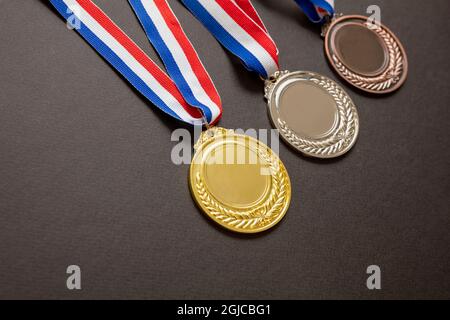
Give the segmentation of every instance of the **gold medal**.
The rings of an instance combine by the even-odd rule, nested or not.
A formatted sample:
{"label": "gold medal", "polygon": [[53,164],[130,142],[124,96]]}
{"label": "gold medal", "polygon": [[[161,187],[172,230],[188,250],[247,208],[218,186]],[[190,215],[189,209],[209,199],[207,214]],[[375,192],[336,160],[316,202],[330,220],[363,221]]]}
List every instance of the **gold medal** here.
{"label": "gold medal", "polygon": [[[88,31],[92,33],[94,37],[84,37],[100,54],[140,92],[157,107],[177,119],[195,125],[201,123],[207,126],[218,121],[222,114],[222,106],[219,94],[193,47],[166,1],[148,1],[144,9],[139,1],[129,2],[140,21],[150,21],[155,28],[150,30],[147,24],[142,25],[149,39],[167,67],[168,74],[162,70],[104,13],[90,0],[77,3],[73,16],[84,22]],[[276,154],[264,144],[249,136],[237,134],[232,130],[213,127],[202,133],[199,140],[194,147],[196,151],[190,169],[190,187],[193,196],[200,208],[212,219],[227,229],[244,233],[254,233],[266,230],[277,224],[283,217],[288,209],[291,196],[291,185],[286,169]],[[64,1],[55,1],[55,8],[65,14],[66,9]],[[102,49],[104,44],[110,49],[106,52]],[[86,12],[78,17],[75,11]]]}
{"label": "gold medal", "polygon": [[264,231],[273,227],[282,219],[288,209],[291,197],[291,185],[287,171],[280,159],[268,146],[249,136],[237,134],[232,130],[216,127],[212,127],[202,133],[194,148],[195,152],[190,169],[189,182],[192,195],[198,205],[208,217],[226,229],[242,233],[256,233]]}

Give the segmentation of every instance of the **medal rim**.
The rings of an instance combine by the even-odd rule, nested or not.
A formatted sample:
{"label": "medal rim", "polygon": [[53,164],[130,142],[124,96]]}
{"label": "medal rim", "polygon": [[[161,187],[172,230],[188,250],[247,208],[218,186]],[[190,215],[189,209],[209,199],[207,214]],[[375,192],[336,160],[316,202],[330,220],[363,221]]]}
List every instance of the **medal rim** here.
{"label": "medal rim", "polygon": [[[327,29],[325,36],[325,50],[328,62],[332,65],[335,72],[349,84],[363,91],[374,94],[387,94],[396,91],[402,87],[406,81],[408,73],[408,58],[405,50],[401,42],[395,34],[386,26],[382,23],[379,24],[382,30],[388,33],[392,38],[398,47],[401,54],[402,62],[402,72],[398,81],[393,85],[388,88],[385,88],[381,85],[382,81],[378,84],[382,87],[379,89],[374,89],[367,87],[369,84],[366,79],[375,79],[381,75],[360,74],[350,70],[343,61],[338,58],[340,63],[345,67],[341,71],[334,61],[333,56],[334,51],[331,47],[331,41],[330,37],[335,26],[347,20],[357,19],[367,21],[369,17],[361,15],[345,15],[338,18],[331,22]],[[387,54],[389,54],[389,45],[386,44],[386,40],[382,39],[379,35],[374,32],[388,48]],[[381,74],[385,72],[389,72],[389,65],[390,61],[388,61],[388,67]],[[347,75],[344,73],[353,74],[352,76]],[[337,52],[336,55],[338,57]]]}
{"label": "medal rim", "polygon": [[[234,130],[217,127],[213,127],[203,132],[199,140],[195,146],[195,153],[192,159],[189,172],[189,186],[192,197],[196,204],[207,217],[218,225],[227,230],[243,234],[252,234],[264,232],[276,226],[284,217],[289,209],[292,193],[292,189],[290,179],[287,170],[278,155],[274,153],[272,149],[260,141],[250,136],[242,134],[235,133]],[[197,173],[202,172],[202,167],[205,161],[196,162],[197,158],[202,155],[202,151],[210,144],[214,142],[215,138],[224,134],[228,135],[226,139],[237,137],[249,139],[255,143],[249,145],[255,145],[265,150],[270,158],[273,162],[268,164],[278,166],[277,172],[283,180],[279,181],[276,193],[284,195],[275,200],[275,205],[270,206],[269,210],[281,204],[281,208],[275,218],[261,227],[251,228],[236,226],[217,218],[212,214],[210,209],[208,209],[209,205],[205,204],[195,187],[196,183]],[[206,184],[204,184],[207,196],[213,199],[217,210],[221,210],[220,215],[223,215],[230,211],[239,212],[243,208],[234,207],[229,204],[223,203],[207,190]],[[221,133],[212,137],[204,137],[209,130],[219,130]],[[269,190],[264,198],[273,194],[274,184],[271,180]],[[258,208],[265,204],[266,199],[251,206]],[[271,179],[274,180],[274,173],[271,171]],[[257,153],[259,158],[261,156]]]}
{"label": "medal rim", "polygon": [[[355,105],[353,101],[346,91],[338,84],[330,78],[314,72],[308,71],[282,71],[276,81],[266,85],[266,96],[269,116],[273,125],[278,131],[282,139],[291,147],[295,150],[308,157],[320,159],[330,159],[339,157],[349,152],[356,143],[359,135],[359,116]],[[313,82],[313,84],[326,91],[334,99],[337,106],[340,105],[345,109],[345,114],[350,113],[348,121],[352,135],[351,141],[338,151],[332,146],[339,145],[343,145],[341,142],[347,138],[345,136],[341,137],[337,136],[337,140],[330,146],[322,142],[331,139],[332,136],[336,136],[338,132],[342,130],[340,125],[334,128],[326,137],[314,139],[314,138],[301,137],[290,128],[285,120],[281,116],[276,103],[273,101],[276,94],[277,85],[291,77],[300,75],[309,82],[311,77],[322,80],[326,82],[326,86]],[[338,110],[339,114],[339,123],[342,121],[341,116],[342,112]],[[334,95],[330,93],[330,90],[334,91]]]}

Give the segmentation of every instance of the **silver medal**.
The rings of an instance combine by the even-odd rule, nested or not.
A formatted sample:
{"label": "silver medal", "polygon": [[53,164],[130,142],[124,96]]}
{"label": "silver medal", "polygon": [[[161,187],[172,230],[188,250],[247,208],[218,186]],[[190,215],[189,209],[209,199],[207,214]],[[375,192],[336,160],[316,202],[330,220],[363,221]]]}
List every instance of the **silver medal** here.
{"label": "silver medal", "polygon": [[344,90],[334,81],[326,77],[312,72],[300,71],[294,72],[282,71],[277,73],[265,82],[265,96],[268,102],[269,114],[274,125],[278,129],[282,139],[304,155],[319,158],[332,158],[340,156],[349,151],[356,142],[359,130],[359,120],[356,108],[352,100]]}

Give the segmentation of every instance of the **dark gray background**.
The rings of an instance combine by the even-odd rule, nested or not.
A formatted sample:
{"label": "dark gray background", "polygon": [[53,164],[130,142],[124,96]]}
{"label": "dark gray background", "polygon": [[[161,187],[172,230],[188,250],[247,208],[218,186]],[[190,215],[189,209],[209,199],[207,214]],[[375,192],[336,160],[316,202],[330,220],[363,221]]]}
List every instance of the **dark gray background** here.
{"label": "dark gray background", "polygon": [[[276,299],[318,298],[450,298],[449,165],[449,15],[450,1],[444,0],[336,1],[339,12],[363,14],[369,4],[379,4],[382,9],[382,19],[401,39],[409,55],[410,71],[407,83],[398,93],[384,97],[372,97],[345,86],[359,108],[361,130],[358,142],[351,153],[339,160],[322,162],[302,158],[282,144],[280,152],[292,180],[293,198],[288,214],[276,230],[254,237],[238,236],[215,227],[204,218],[191,199],[187,183],[188,166],[174,166],[170,160],[172,130],[184,126],[162,114],[140,96],[73,31],[68,31],[60,17],[42,0],[2,0],[0,7],[0,298],[255,298]],[[261,81],[245,71],[177,1],[170,2],[222,95],[224,115],[220,125],[231,128],[269,128]],[[279,47],[282,68],[312,70],[337,79],[325,61],[319,30],[310,24],[290,0],[260,0],[254,2]],[[96,0],[99,5],[152,56],[156,58],[127,2],[123,0]],[[82,267],[82,291],[74,292],[65,289],[66,267],[72,263]],[[382,269],[382,291],[373,292],[366,289],[366,267],[377,263]]]}

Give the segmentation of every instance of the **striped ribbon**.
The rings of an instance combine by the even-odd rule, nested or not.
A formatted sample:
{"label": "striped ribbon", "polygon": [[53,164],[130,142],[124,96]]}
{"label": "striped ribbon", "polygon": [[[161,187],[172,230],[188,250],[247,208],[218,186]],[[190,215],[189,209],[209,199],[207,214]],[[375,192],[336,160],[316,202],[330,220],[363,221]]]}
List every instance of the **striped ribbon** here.
{"label": "striped ribbon", "polygon": [[278,57],[278,50],[275,43],[269,34],[261,19],[250,1],[251,0],[181,0],[184,4],[205,26],[216,38],[220,43],[232,53],[241,59],[246,68],[257,73],[264,78],[268,78],[279,70]]}
{"label": "striped ribbon", "polygon": [[310,20],[315,23],[323,23],[327,16],[331,17],[335,14],[334,7],[334,0],[294,0],[301,8]]}
{"label": "striped ribbon", "polygon": [[160,69],[149,56],[97,6],[90,0],[49,0],[59,13],[68,21],[73,21],[75,17],[79,23],[76,30],[93,48],[119,72],[142,94],[156,106],[168,114],[175,118],[191,124],[197,124],[205,121],[212,124],[218,121],[222,113],[221,101],[218,93],[212,81],[166,0],[129,0],[149,39],[159,54],[166,67],[167,73]]}

